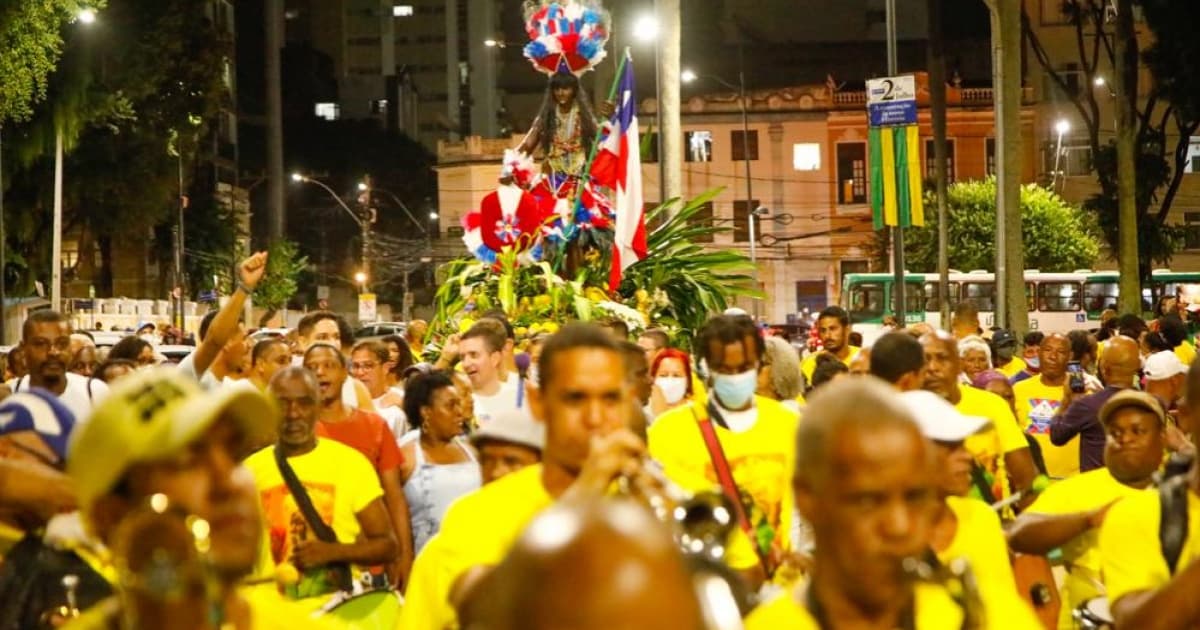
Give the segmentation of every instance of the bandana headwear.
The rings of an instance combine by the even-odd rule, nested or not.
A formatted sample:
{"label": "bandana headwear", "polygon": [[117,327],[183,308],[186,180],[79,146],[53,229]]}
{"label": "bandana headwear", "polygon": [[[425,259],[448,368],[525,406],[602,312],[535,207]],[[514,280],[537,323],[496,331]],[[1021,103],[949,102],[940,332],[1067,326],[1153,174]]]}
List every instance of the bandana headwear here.
{"label": "bandana headwear", "polygon": [[599,64],[606,56],[605,45],[609,36],[610,14],[595,0],[564,0],[549,2],[545,0],[530,0],[525,5],[526,31],[531,42],[524,47],[524,54],[538,71],[548,75],[569,74],[579,77]]}

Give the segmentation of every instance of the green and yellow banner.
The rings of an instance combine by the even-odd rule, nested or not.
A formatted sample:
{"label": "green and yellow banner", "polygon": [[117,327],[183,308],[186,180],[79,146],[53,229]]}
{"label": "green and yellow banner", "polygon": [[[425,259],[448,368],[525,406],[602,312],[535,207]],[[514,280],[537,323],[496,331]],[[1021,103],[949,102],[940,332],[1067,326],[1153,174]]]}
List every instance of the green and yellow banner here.
{"label": "green and yellow banner", "polygon": [[916,125],[870,128],[868,141],[870,164],[871,200],[875,230],[890,226],[924,226],[919,130]]}

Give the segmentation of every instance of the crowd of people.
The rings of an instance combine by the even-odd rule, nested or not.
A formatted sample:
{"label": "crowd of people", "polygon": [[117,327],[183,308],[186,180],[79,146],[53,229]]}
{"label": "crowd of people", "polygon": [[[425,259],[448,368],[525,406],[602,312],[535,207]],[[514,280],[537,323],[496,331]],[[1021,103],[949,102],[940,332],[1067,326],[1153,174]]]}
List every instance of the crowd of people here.
{"label": "crowd of people", "polygon": [[959,305],[947,332],[923,324],[887,331],[868,345],[855,339],[846,311],[832,306],[817,315],[811,348],[797,347],[736,310],[714,315],[689,339],[653,326],[632,336],[621,321],[567,324],[555,333],[521,338],[501,312],[486,313],[460,334],[432,340],[424,322],[412,322],[405,336],[356,342],[345,318],[327,311],[308,313],[290,335],[249,340],[239,314],[265,273],[266,255],[243,261],[237,291],[199,327],[195,349],[178,364],[163,364],[150,340],[131,334],[102,357],[55,311],[30,314],[0,404],[0,629],[73,628],[748,628],[1191,628],[1200,624],[1200,527],[1200,476],[1192,446],[1200,430],[1200,372],[1187,328],[1173,312],[1151,320],[1114,314],[1098,332],[985,330],[970,305]]}

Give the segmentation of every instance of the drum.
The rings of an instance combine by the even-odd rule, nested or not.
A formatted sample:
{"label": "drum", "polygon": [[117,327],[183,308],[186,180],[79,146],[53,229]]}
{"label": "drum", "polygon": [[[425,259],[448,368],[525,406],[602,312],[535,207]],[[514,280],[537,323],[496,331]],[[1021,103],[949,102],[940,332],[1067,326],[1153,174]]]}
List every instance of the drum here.
{"label": "drum", "polygon": [[1098,597],[1086,601],[1074,611],[1073,615],[1079,628],[1083,630],[1110,630],[1114,627],[1107,597]]}
{"label": "drum", "polygon": [[1019,594],[1032,608],[1045,630],[1055,630],[1058,626],[1059,613],[1062,604],[1050,563],[1044,556],[1021,554],[1017,553],[1012,556],[1012,566]]}
{"label": "drum", "polygon": [[398,624],[402,602],[400,595],[393,590],[374,590],[347,597],[334,605],[324,608],[316,616],[333,618],[344,627],[356,630],[394,630]]}

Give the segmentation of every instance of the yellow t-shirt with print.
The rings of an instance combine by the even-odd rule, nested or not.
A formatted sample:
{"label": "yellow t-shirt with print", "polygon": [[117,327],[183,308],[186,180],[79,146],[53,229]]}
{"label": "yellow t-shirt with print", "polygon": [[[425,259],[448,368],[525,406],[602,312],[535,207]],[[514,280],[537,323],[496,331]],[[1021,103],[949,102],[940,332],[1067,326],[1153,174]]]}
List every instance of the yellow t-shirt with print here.
{"label": "yellow t-shirt with print", "polygon": [[[963,609],[942,586],[919,582],[914,588],[914,625],[916,630],[960,630],[963,626]],[[803,594],[798,591],[794,593],[786,593],[752,611],[745,621],[745,630],[821,630],[819,625],[802,601]],[[1010,594],[982,594],[984,610],[979,613],[981,624],[978,630],[1036,630],[1040,628],[1038,621],[1025,603],[1017,597],[1015,590]]]}
{"label": "yellow t-shirt with print", "polygon": [[[1162,551],[1159,536],[1161,502],[1158,489],[1152,488],[1121,499],[1107,513],[1099,534],[1099,544],[1104,582],[1110,604],[1117,602],[1124,595],[1141,591],[1151,591],[1165,586],[1172,577]],[[1200,498],[1189,489],[1187,496],[1188,532],[1177,565],[1177,570],[1183,570],[1200,557]]]}
{"label": "yellow t-shirt with print", "polygon": [[957,519],[956,534],[948,547],[936,553],[939,560],[945,565],[958,558],[966,559],[981,590],[994,590],[1002,594],[1016,594],[1016,584],[1008,554],[1007,543],[997,514],[990,506],[977,499],[951,496],[946,498],[946,503]]}
{"label": "yellow t-shirt with print", "polygon": [[1011,361],[1006,365],[1001,367],[994,368],[1007,378],[1010,379],[1020,372],[1028,367],[1025,361],[1020,357],[1013,357]]}
{"label": "yellow t-shirt with print", "polygon": [[955,407],[961,414],[988,418],[991,422],[990,428],[967,438],[963,444],[979,465],[992,476],[992,495],[997,500],[1008,497],[1011,493],[1004,456],[1008,453],[1029,447],[1008,404],[997,395],[968,385],[957,384],[960,398]]}
{"label": "yellow t-shirt with print", "polygon": [[[805,357],[801,364],[801,371],[806,383],[811,387],[812,378],[816,365],[818,355],[824,352],[822,351],[809,354]],[[849,346],[849,352],[842,361],[848,367],[853,360],[861,350],[861,347]]]}
{"label": "yellow t-shirt with print", "polygon": [[[317,512],[333,530],[339,541],[348,543],[356,540],[362,530],[356,515],[383,495],[378,476],[371,463],[357,450],[330,439],[318,439],[316,447],[308,453],[288,458],[288,462],[305,488]],[[255,576],[261,578],[272,575],[275,566],[288,562],[295,542],[316,538],[293,499],[277,467],[274,455],[275,446],[269,446],[251,455],[244,462],[255,478],[265,530],[263,542],[268,548],[267,555],[260,554],[260,564],[268,558],[273,566],[257,568]],[[286,595],[293,599],[318,598],[337,591],[337,585],[326,569],[316,568],[302,573],[299,582],[286,587]]]}
{"label": "yellow t-shirt with print", "polygon": [[[1034,502],[1026,511],[1031,514],[1064,515],[1096,510],[1116,500],[1142,492],[1138,489],[1122,484],[1113,477],[1107,468],[1098,468],[1053,484],[1040,494]],[[1059,629],[1071,630],[1075,627],[1071,613],[1086,601],[1102,595],[1096,585],[1101,578],[1101,553],[1099,547],[1099,529],[1093,529],[1077,537],[1061,548],[1064,562],[1068,568],[1068,573],[1061,587],[1062,604],[1059,622]]]}
{"label": "yellow t-shirt with print", "polygon": [[1013,386],[1018,421],[1025,433],[1033,436],[1041,448],[1048,475],[1055,478],[1066,478],[1079,473],[1079,439],[1076,435],[1064,446],[1054,446],[1050,439],[1050,426],[1062,403],[1064,391],[1064,385],[1050,386],[1043,384],[1041,376],[1036,376],[1020,382]]}
{"label": "yellow t-shirt with print", "polygon": [[[747,515],[758,535],[760,548],[773,544],[782,549],[789,549],[794,501],[790,487],[795,457],[795,437],[798,425],[796,414],[775,400],[755,395],[756,421],[748,430],[737,432],[712,424],[739,489],[752,499],[753,507]],[[697,421],[708,414],[704,407],[694,404],[673,409],[662,415],[648,431],[648,448],[650,456],[661,464],[668,477],[690,492],[719,489],[719,482]]]}

